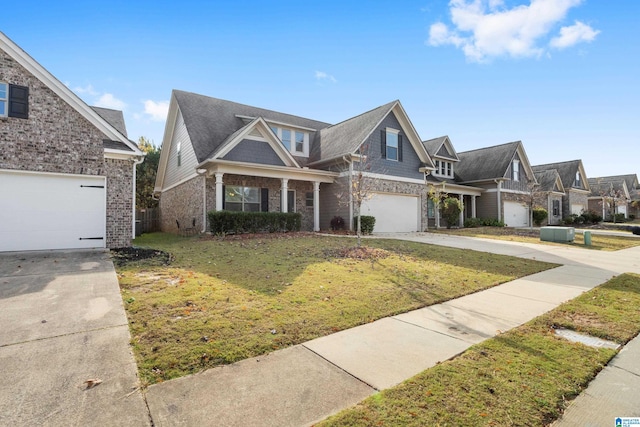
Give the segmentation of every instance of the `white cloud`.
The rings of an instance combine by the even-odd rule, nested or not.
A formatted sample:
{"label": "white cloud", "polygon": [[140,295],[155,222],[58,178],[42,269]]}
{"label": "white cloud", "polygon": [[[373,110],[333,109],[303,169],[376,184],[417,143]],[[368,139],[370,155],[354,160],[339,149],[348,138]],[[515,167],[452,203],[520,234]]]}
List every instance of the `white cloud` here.
{"label": "white cloud", "polygon": [[[79,86],[74,88],[73,90],[79,94],[85,94],[93,96],[97,96],[100,93],[96,91],[91,84],[89,84],[83,87]],[[66,85],[69,86],[69,84]]]}
{"label": "white cloud", "polygon": [[551,39],[550,46],[558,49],[562,49],[573,46],[581,42],[592,42],[600,32],[599,30],[595,30],[591,27],[577,20],[574,25],[560,28],[560,36]]}
{"label": "white cloud", "polygon": [[169,101],[161,101],[145,100],[144,103],[144,113],[150,117],[152,121],[162,121],[166,120],[169,108]]}
{"label": "white cloud", "polygon": [[[433,46],[452,45],[462,50],[469,61],[483,62],[495,57],[505,56],[516,57],[540,57],[546,50],[540,46],[541,40],[547,37],[555,25],[562,21],[570,9],[581,4],[582,0],[531,0],[529,5],[521,5],[506,9],[503,0],[452,0],[449,2],[452,28],[441,22],[431,25],[428,43]],[[583,31],[576,37],[588,37],[589,33],[580,28],[574,32]],[[571,31],[567,31],[567,38],[575,37]],[[562,29],[559,39],[563,39]],[[595,38],[596,32],[590,37]]]}
{"label": "white cloud", "polygon": [[315,78],[320,81],[325,80],[329,81],[333,83],[336,83],[337,81],[334,76],[330,75],[325,72],[319,71],[315,71]]}
{"label": "white cloud", "polygon": [[96,106],[101,107],[114,109],[118,110],[122,110],[126,107],[126,103],[121,100],[117,98],[112,94],[108,93],[103,93],[105,94],[101,95],[95,103]]}

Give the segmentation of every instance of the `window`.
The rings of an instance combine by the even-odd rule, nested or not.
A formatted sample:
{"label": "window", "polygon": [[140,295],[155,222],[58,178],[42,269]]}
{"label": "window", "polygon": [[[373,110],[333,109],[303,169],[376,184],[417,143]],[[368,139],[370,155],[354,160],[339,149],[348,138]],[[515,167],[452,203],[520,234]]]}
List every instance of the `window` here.
{"label": "window", "polygon": [[8,113],[8,84],[6,83],[0,82],[0,117],[7,117]]}
{"label": "window", "polygon": [[435,160],[435,168],[434,175],[438,176],[449,177],[453,178],[453,163],[451,162],[439,160]]}
{"label": "window", "polygon": [[288,190],[287,195],[287,212],[292,213],[294,213],[296,210],[295,190]]}
{"label": "window", "polygon": [[288,151],[297,155],[308,156],[308,149],[309,133],[275,126],[270,126],[275,135],[279,138]]}
{"label": "window", "polygon": [[304,134],[305,133],[296,131],[295,134],[295,151],[299,153],[304,153]]}
{"label": "window", "polygon": [[386,135],[386,158],[390,160],[399,160],[398,155],[398,142],[399,138],[398,132],[387,128]]}
{"label": "window", "polygon": [[181,143],[179,140],[176,146],[177,160],[177,166],[181,166]]}
{"label": "window", "polygon": [[553,216],[559,216],[560,214],[560,204],[559,200],[553,200]]}
{"label": "window", "polygon": [[287,129],[282,129],[281,132],[281,140],[283,144],[287,149],[287,150],[291,151],[291,131]]}
{"label": "window", "polygon": [[581,182],[581,178],[579,170],[577,173],[576,171],[575,183],[575,187],[581,188],[582,187]]}
{"label": "window", "polygon": [[233,211],[256,212],[261,212],[261,193],[260,188],[236,186],[226,186],[225,191],[225,210]]}
{"label": "window", "polygon": [[519,181],[520,179],[520,175],[519,160],[513,160],[512,169],[512,177],[513,181]]}
{"label": "window", "polygon": [[435,205],[433,200],[429,199],[427,201],[427,212],[428,218],[435,218]]}
{"label": "window", "polygon": [[314,205],[314,193],[312,192],[306,192],[305,197],[305,203],[307,207],[313,207]]}

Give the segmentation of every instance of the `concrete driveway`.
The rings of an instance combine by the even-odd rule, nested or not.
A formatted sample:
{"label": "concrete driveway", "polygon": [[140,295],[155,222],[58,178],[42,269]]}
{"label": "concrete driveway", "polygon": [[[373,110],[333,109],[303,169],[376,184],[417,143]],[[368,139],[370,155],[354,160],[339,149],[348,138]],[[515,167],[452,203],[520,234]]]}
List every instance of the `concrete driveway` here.
{"label": "concrete driveway", "polygon": [[[135,362],[129,346],[130,335],[113,265],[106,251],[56,251],[52,252],[11,253],[0,254],[0,402],[0,425],[33,425],[70,426],[83,425],[150,425],[149,415],[142,395],[139,390]],[[85,382],[91,379],[103,380],[99,385],[87,389]]]}

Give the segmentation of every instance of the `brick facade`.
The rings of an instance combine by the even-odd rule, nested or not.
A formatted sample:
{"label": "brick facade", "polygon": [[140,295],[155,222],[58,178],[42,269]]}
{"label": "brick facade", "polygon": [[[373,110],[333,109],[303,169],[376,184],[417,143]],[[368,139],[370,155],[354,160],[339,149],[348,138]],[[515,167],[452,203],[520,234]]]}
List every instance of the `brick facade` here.
{"label": "brick facade", "polygon": [[160,210],[160,226],[162,231],[174,233],[179,233],[176,221],[180,222],[180,227],[191,227],[194,219],[196,220],[196,231],[202,230],[203,212],[203,182],[205,178],[202,176],[197,176],[192,179],[163,192],[160,198],[159,204]]}
{"label": "brick facade", "polygon": [[10,118],[0,118],[0,169],[107,176],[107,247],[130,246],[132,231],[132,208],[133,181],[132,162],[128,160],[105,160],[103,146],[105,135],[37,78],[0,49],[0,81],[11,84],[29,87],[29,110],[28,119]]}

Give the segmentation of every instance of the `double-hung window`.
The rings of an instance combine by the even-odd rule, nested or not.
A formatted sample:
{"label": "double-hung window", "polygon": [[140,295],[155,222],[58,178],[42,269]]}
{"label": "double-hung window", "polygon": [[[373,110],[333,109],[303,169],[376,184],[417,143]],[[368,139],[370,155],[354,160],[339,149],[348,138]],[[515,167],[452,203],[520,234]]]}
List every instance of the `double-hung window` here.
{"label": "double-hung window", "polygon": [[225,191],[225,210],[234,211],[255,212],[259,212],[261,209],[261,192],[259,188],[238,186],[226,186]]}
{"label": "double-hung window", "polygon": [[399,135],[398,131],[391,129],[386,129],[386,158],[390,160],[399,160],[398,153],[398,145]]}
{"label": "double-hung window", "polygon": [[304,153],[304,140],[305,140],[304,136],[305,136],[303,132],[296,131],[294,132],[295,138],[295,152],[298,153]]}
{"label": "double-hung window", "polygon": [[281,140],[283,144],[287,149],[289,151],[291,151],[291,130],[287,129],[282,129],[281,132]]}
{"label": "double-hung window", "polygon": [[0,83],[0,117],[7,117],[8,113],[8,95],[9,87],[7,83],[1,82]]}
{"label": "double-hung window", "polygon": [[520,179],[520,166],[519,168],[520,163],[519,160],[513,160],[512,166],[513,176],[513,181],[519,181]]}
{"label": "double-hung window", "polygon": [[575,187],[578,188],[582,188],[581,180],[581,176],[579,170],[577,173],[576,171],[575,182]]}

